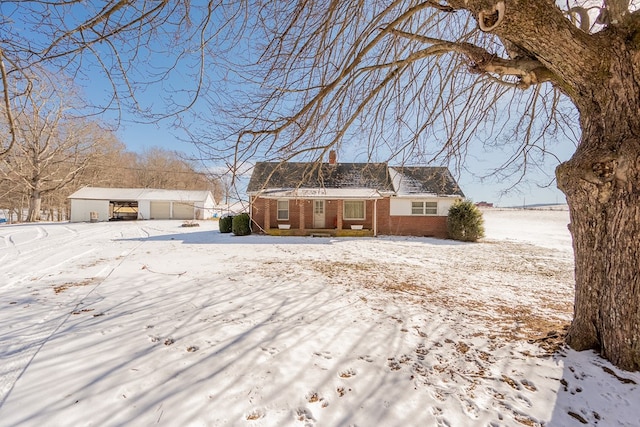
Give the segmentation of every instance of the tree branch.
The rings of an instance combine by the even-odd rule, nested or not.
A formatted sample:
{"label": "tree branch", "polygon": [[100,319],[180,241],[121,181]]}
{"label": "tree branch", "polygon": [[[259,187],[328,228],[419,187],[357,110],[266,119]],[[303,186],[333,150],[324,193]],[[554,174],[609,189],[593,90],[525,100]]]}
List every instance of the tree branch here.
{"label": "tree branch", "polygon": [[458,42],[452,42],[418,35],[395,29],[391,29],[392,34],[425,43],[432,43],[431,47],[412,54],[407,58],[399,62],[410,62],[429,55],[439,55],[447,53],[456,53],[466,56],[471,63],[469,70],[475,73],[490,73],[502,76],[511,76],[519,78],[517,86],[522,89],[528,89],[531,85],[553,80],[553,74],[548,70],[537,60],[528,58],[504,59],[492,54],[485,49],[470,43]]}
{"label": "tree branch", "polygon": [[4,54],[2,49],[0,46],[0,75],[2,79],[2,87],[5,111],[5,116],[6,114],[10,136],[11,134],[9,145],[0,152],[0,159],[9,153],[16,142],[16,129],[13,117],[10,99],[10,92],[6,69],[4,59]]}

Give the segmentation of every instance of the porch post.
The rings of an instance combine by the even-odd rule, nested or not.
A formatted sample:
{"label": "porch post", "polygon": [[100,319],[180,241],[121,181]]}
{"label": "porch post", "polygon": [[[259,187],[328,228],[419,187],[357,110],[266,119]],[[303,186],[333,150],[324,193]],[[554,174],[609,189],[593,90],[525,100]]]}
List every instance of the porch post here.
{"label": "porch post", "polygon": [[271,228],[270,225],[270,199],[265,198],[263,199],[264,205],[264,230],[267,231]]}
{"label": "porch post", "polygon": [[342,230],[343,222],[343,201],[344,200],[341,199],[337,200],[337,228],[338,230]]}
{"label": "porch post", "polygon": [[305,222],[305,205],[307,201],[303,199],[302,200],[298,200],[299,206],[299,212],[300,222],[299,229],[303,230],[306,229]]}
{"label": "porch post", "polygon": [[257,199],[256,197],[250,196],[249,197],[250,202],[249,205],[249,218],[250,218],[249,222],[249,226],[251,231],[254,232],[253,227],[255,220],[253,214],[253,205]]}
{"label": "porch post", "polygon": [[374,199],[374,208],[373,227],[373,233],[374,237],[377,236],[377,204],[378,198]]}

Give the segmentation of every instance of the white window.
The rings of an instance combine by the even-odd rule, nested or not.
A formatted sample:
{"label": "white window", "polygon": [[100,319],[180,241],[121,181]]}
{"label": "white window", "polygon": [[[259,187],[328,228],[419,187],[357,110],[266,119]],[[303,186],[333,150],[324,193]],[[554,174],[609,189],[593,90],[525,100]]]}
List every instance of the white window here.
{"label": "white window", "polygon": [[417,202],[413,201],[411,208],[411,215],[437,215],[437,202],[431,202],[423,201]]}
{"label": "white window", "polygon": [[413,215],[423,215],[424,213],[424,206],[423,202],[412,202],[412,206],[411,213]]}
{"label": "white window", "polygon": [[346,220],[365,220],[365,201],[344,201],[343,208],[344,206],[343,213],[343,218]]}
{"label": "white window", "polygon": [[289,218],[289,201],[287,200],[278,200],[277,203],[277,219],[280,220],[288,220]]}

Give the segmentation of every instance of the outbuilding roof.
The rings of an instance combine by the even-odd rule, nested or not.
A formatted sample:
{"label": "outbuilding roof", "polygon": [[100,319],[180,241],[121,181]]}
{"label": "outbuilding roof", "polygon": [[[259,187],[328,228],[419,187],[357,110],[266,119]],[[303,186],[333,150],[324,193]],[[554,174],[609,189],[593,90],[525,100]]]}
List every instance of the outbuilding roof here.
{"label": "outbuilding roof", "polygon": [[90,187],[83,187],[72,194],[67,198],[72,199],[105,200],[114,201],[144,200],[155,201],[170,201],[199,202],[207,200],[207,198],[212,196],[210,191],[190,190],[173,190],[159,189],[137,188],[112,188]]}

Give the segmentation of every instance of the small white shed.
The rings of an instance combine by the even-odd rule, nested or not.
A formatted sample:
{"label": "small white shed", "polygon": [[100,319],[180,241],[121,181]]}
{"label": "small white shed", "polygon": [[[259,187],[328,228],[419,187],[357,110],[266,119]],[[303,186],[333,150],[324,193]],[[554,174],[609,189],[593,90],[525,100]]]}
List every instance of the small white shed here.
{"label": "small white shed", "polygon": [[148,189],[84,187],[69,196],[71,207],[70,222],[148,219],[177,219],[184,220],[213,218],[215,204],[211,191]]}

